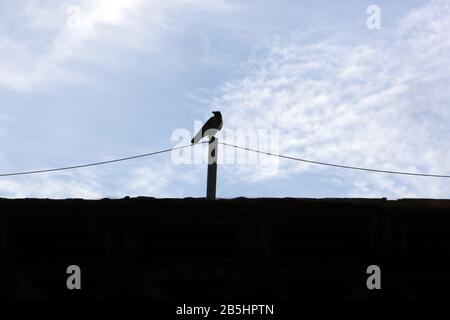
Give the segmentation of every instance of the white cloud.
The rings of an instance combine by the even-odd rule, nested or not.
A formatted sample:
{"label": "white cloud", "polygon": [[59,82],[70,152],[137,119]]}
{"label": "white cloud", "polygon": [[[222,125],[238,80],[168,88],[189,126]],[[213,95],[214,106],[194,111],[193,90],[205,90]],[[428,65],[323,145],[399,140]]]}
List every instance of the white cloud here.
{"label": "white cloud", "polygon": [[176,197],[182,197],[192,195],[189,188],[200,183],[199,179],[198,168],[193,167],[179,166],[175,167],[168,165],[149,165],[133,169],[131,172],[124,180],[121,190],[123,195],[138,196],[143,196],[143,195],[160,198],[165,197],[173,198]]}
{"label": "white cloud", "polygon": [[[178,10],[188,9],[200,11],[230,12],[236,8],[224,0],[172,0],[168,1],[148,0],[103,0],[93,1],[85,0],[67,1],[60,2],[46,1],[39,2],[26,1],[15,9],[22,10],[14,22],[18,29],[25,29],[13,36],[0,30],[0,87],[23,91],[28,91],[45,85],[50,82],[69,82],[86,80],[86,75],[72,65],[81,62],[108,63],[119,64],[123,62],[118,55],[122,50],[135,50],[150,52],[157,50],[163,43],[162,34],[182,27],[182,25],[170,16]],[[79,11],[72,10],[79,7]]]}
{"label": "white cloud", "polygon": [[[450,1],[434,1],[425,7],[415,10],[401,20],[396,30],[385,30],[381,40],[358,40],[359,44],[355,45],[348,41],[332,38],[316,43],[297,35],[291,37],[284,43],[276,43],[269,49],[267,54],[249,67],[251,71],[243,78],[226,84],[222,89],[222,93],[215,103],[222,106],[228,128],[263,128],[280,130],[281,143],[280,152],[289,155],[297,155],[308,159],[383,169],[450,174],[446,165],[450,160],[450,141],[448,137],[450,129],[449,89],[450,81],[449,65],[450,55]],[[280,173],[315,172],[339,179],[347,184],[350,191],[343,195],[359,196],[416,197],[449,197],[448,182],[441,180],[346,172],[339,170],[283,161]],[[242,167],[238,172],[242,179],[254,178],[255,173]]]}
{"label": "white cloud", "polygon": [[84,171],[83,173],[73,174],[74,173],[53,174],[43,174],[32,176],[27,176],[11,178],[0,178],[0,193],[2,197],[17,198],[83,198],[98,199],[103,197],[101,192],[102,188],[96,176],[92,173]]}
{"label": "white cloud", "polygon": [[[450,161],[449,134],[450,111],[448,107],[450,76],[450,0],[433,2],[412,12],[399,22],[395,30],[381,29],[374,38],[367,36],[363,39],[328,38],[313,42],[314,34],[292,36],[273,44],[265,56],[256,58],[245,67],[246,76],[223,86],[221,96],[213,102],[222,107],[227,128],[278,129],[281,135],[280,153],[318,160],[386,169],[446,173],[450,172],[444,165]],[[164,34],[183,30],[182,12],[230,13],[238,7],[224,0],[116,1],[107,0],[84,1],[56,1],[24,2],[16,24],[24,29],[10,34],[0,30],[0,87],[23,91],[33,90],[54,82],[87,80],[88,74],[83,72],[80,63],[123,63],[120,53],[124,50],[136,50],[148,53],[164,45]],[[135,195],[162,196],[182,196],[190,194],[189,186],[201,185],[197,169],[184,173],[182,169],[151,165],[113,175],[106,171],[0,179],[0,195],[14,197],[30,196],[47,197],[88,197]],[[449,197],[447,180],[398,177],[332,169],[282,160],[280,171],[275,177],[288,177],[295,173],[317,173],[320,178],[333,184],[347,196],[430,197]],[[272,175],[245,166],[220,169],[228,179],[235,179],[239,182],[272,179]],[[80,26],[76,29],[66,29],[67,8],[71,3],[81,7]],[[210,100],[195,97],[205,104]],[[293,180],[286,179],[282,182],[296,184]]]}
{"label": "white cloud", "polygon": [[170,192],[168,188],[170,180],[170,172],[168,168],[160,169],[162,168],[143,167],[132,170],[132,176],[128,178],[125,187],[127,189],[130,196],[136,196],[149,195],[153,197],[166,197],[170,196]]}
{"label": "white cloud", "polygon": [[61,172],[11,177],[0,177],[0,197],[17,198],[74,198],[97,199],[108,197],[113,198],[121,198],[127,196],[169,197],[182,197],[192,195],[193,191],[191,187],[196,187],[200,182],[198,167],[174,166],[170,164],[154,164],[135,167],[136,163],[131,162],[120,166],[108,166]]}

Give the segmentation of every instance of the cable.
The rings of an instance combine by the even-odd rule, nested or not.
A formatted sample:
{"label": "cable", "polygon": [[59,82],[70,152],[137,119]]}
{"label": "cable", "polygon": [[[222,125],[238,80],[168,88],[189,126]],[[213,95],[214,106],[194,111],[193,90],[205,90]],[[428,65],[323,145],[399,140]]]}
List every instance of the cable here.
{"label": "cable", "polygon": [[57,168],[38,170],[18,172],[0,174],[0,177],[12,176],[27,175],[34,174],[51,172],[69,170],[88,167],[97,166],[107,164],[124,161],[151,156],[176,150],[183,149],[194,145],[190,144],[182,146],[179,147],[171,148],[154,152],[122,158],[86,164],[70,166]]}
{"label": "cable", "polygon": [[[220,144],[238,149],[240,149],[266,155],[313,164],[325,166],[336,167],[346,169],[365,171],[371,172],[392,174],[423,177],[442,178],[450,178],[450,175],[430,174],[409,172],[395,171],[376,169],[344,165],[310,160],[294,157],[271,153],[231,144],[223,142],[219,142]],[[110,160],[99,162],[78,165],[55,168],[39,170],[8,173],[0,174],[0,177],[26,175],[51,172],[69,170],[88,167],[96,166],[124,161],[156,155],[182,149],[193,146],[195,144],[190,144],[181,146],[144,154],[132,156]],[[203,144],[208,143],[208,141],[200,143]]]}
{"label": "cable", "polygon": [[235,145],[222,142],[219,142],[220,144],[244,150],[276,157],[308,163],[319,165],[335,167],[354,170],[367,171],[372,172],[392,174],[412,176],[426,177],[439,178],[450,178],[450,175],[431,174],[419,173],[408,172],[396,171],[384,170],[368,168],[352,166],[343,165],[337,164],[310,160],[277,154],[273,154],[269,152],[265,152]]}

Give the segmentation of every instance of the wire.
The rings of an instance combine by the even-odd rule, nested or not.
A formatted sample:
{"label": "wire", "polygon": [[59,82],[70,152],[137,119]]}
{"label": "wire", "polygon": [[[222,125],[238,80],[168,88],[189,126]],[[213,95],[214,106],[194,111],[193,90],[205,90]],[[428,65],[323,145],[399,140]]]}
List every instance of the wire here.
{"label": "wire", "polygon": [[26,175],[44,173],[59,171],[69,170],[88,167],[103,165],[113,163],[131,160],[134,159],[146,157],[168,152],[183,149],[194,145],[189,143],[189,145],[185,145],[178,147],[171,148],[154,152],[138,155],[121,158],[110,160],[92,163],[63,167],[57,168],[38,170],[18,172],[0,174],[0,177],[13,176]]}
{"label": "wire", "polygon": [[[271,153],[240,146],[223,142],[219,142],[220,144],[238,149],[240,149],[266,155],[297,161],[319,165],[355,170],[391,174],[413,176],[437,178],[450,178],[450,175],[432,174],[409,172],[385,170],[352,166],[310,160],[289,156]],[[161,154],[194,146],[194,144],[190,144],[177,147],[171,148],[149,153],[104,161],[92,163],[70,166],[55,168],[39,170],[6,173],[0,174],[0,177],[12,176],[27,175],[60,171],[76,169],[82,168],[102,165],[119,162]],[[209,143],[206,141],[199,144]]]}
{"label": "wire", "polygon": [[235,145],[222,142],[219,142],[220,144],[244,150],[276,157],[308,163],[319,165],[335,167],[347,169],[364,171],[380,173],[394,174],[398,175],[417,176],[421,177],[444,178],[450,178],[450,175],[432,174],[419,173],[409,172],[396,171],[376,169],[360,167],[344,165],[337,164],[310,160],[294,157],[271,153],[240,146]]}

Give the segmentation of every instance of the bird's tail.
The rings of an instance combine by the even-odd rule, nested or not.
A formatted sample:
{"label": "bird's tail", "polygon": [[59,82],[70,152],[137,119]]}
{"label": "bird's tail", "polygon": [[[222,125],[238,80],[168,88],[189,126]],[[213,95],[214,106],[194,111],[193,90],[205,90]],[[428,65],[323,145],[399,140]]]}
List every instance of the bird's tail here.
{"label": "bird's tail", "polygon": [[199,131],[194,137],[191,141],[191,143],[193,143],[194,144],[199,142],[203,137],[203,131],[201,128]]}

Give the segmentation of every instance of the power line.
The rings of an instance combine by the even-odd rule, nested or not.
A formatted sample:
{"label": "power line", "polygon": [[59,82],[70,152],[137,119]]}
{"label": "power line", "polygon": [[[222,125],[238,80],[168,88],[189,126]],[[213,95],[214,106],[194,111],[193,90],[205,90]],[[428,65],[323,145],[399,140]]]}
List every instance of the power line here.
{"label": "power line", "polygon": [[[301,158],[266,152],[249,148],[231,144],[223,142],[219,142],[220,144],[231,147],[257,153],[281,158],[291,160],[325,166],[335,167],[339,168],[371,172],[401,175],[438,178],[450,178],[450,175],[432,174],[398,171],[394,171],[377,169],[352,166],[338,164],[304,159]],[[143,154],[121,158],[104,161],[85,164],[62,167],[48,169],[18,172],[6,173],[0,174],[0,177],[27,175],[52,172],[69,170],[82,168],[102,165],[126,161],[139,158],[147,157],[182,149],[194,146],[194,144],[190,144],[181,146]],[[206,141],[201,144],[209,143]]]}
{"label": "power line", "polygon": [[7,173],[0,174],[0,177],[12,176],[27,175],[35,174],[52,172],[69,170],[82,168],[102,165],[119,162],[126,161],[139,158],[147,157],[155,155],[169,152],[182,149],[193,146],[194,145],[190,144],[181,146],[153,152],[137,155],[121,158],[110,160],[104,161],[85,164],[70,166],[55,168],[39,170],[28,171]]}
{"label": "power line", "polygon": [[380,173],[394,174],[398,175],[417,176],[423,177],[442,178],[450,178],[450,175],[431,174],[408,172],[384,170],[352,166],[336,164],[332,163],[322,162],[310,160],[289,156],[282,155],[278,154],[274,154],[269,152],[265,152],[258,150],[252,149],[245,147],[235,145],[222,142],[219,142],[220,144],[244,150],[266,155],[292,160],[324,166],[328,166],[342,168],[347,169],[364,171]]}

